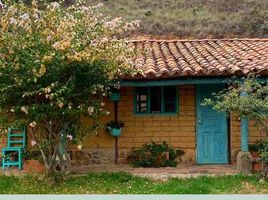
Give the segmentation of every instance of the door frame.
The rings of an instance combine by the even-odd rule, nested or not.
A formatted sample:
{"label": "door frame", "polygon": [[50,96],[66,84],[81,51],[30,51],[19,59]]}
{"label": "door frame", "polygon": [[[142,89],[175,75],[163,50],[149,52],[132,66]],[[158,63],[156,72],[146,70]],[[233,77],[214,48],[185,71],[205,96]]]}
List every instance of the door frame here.
{"label": "door frame", "polygon": [[[195,105],[196,123],[196,127],[195,144],[195,150],[196,164],[201,165],[219,165],[230,164],[231,156],[231,150],[230,131],[231,133],[230,124],[230,118],[229,114],[227,115],[226,116],[226,124],[225,128],[227,132],[227,136],[226,140],[227,144],[227,150],[226,155],[227,153],[227,162],[225,163],[199,163],[198,156],[198,123],[200,115],[199,108],[200,110],[201,104],[200,106],[201,101],[200,96],[200,91],[201,87],[211,86],[211,84],[200,84],[201,85],[195,85]],[[223,86],[224,89],[225,85],[221,84],[212,84],[213,85]]]}

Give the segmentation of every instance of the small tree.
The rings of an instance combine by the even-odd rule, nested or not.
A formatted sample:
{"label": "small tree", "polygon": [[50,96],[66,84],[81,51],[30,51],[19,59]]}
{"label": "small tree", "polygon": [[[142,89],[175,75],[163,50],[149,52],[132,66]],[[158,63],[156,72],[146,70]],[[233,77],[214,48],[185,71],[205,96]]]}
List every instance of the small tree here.
{"label": "small tree", "polygon": [[[7,125],[19,126],[18,124],[29,125],[32,146],[36,146],[41,152],[48,174],[57,171],[66,172],[66,142],[68,140],[78,139],[83,137],[99,127],[98,117],[110,113],[104,109],[103,98],[107,96],[113,86],[118,87],[120,77],[127,73],[133,73],[131,58],[134,53],[128,49],[126,40],[115,37],[123,32],[132,30],[136,26],[137,22],[124,24],[119,17],[112,20],[100,14],[100,5],[92,7],[86,6],[82,3],[77,3],[69,7],[65,7],[55,2],[42,4],[40,9],[37,1],[33,0],[31,5],[15,1],[6,1],[0,13],[0,103],[2,115],[2,121]],[[92,119],[94,126],[85,128],[81,125],[80,120],[82,114]]]}
{"label": "small tree", "polygon": [[[212,105],[214,109],[220,112],[233,113],[237,114],[242,117],[245,117],[255,122],[256,126],[260,128],[260,133],[264,140],[264,144],[268,145],[268,125],[267,121],[268,113],[268,87],[267,82],[262,82],[257,80],[256,76],[250,75],[248,77],[241,80],[229,80],[229,87],[217,94],[214,94],[214,98],[205,99],[203,105]],[[268,161],[268,146],[265,148],[263,148],[262,157],[263,161]],[[241,95],[242,92],[246,95]]]}

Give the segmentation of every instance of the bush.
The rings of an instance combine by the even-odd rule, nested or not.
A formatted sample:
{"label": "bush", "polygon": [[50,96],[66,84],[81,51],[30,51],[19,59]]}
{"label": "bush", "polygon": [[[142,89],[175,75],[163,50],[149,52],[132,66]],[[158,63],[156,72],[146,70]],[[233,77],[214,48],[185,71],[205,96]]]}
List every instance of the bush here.
{"label": "bush", "polygon": [[149,143],[151,144],[145,144],[140,148],[133,148],[128,156],[128,161],[135,167],[176,167],[177,163],[176,158],[181,157],[184,153],[184,151],[180,150],[181,149],[175,150],[168,146],[168,145],[165,141],[161,144],[157,144],[154,142]]}
{"label": "bush", "polygon": [[246,28],[245,29],[250,31],[250,35],[256,37],[267,37],[268,35],[268,11],[266,10],[261,10],[257,7],[256,7],[248,14],[250,15],[246,16],[242,25]]}
{"label": "bush", "polygon": [[257,152],[262,153],[260,152],[264,151],[265,147],[265,140],[259,139],[261,140],[257,140],[256,143],[250,144],[249,145],[249,151],[252,152]]}

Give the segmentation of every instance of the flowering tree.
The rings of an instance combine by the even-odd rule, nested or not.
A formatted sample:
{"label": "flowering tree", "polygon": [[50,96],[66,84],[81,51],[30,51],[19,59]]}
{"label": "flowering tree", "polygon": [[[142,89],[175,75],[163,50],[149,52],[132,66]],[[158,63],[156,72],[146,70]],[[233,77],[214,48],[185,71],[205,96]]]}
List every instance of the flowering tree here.
{"label": "flowering tree", "polygon": [[[133,53],[129,49],[125,40],[116,38],[123,32],[131,30],[137,26],[137,22],[124,24],[119,17],[112,20],[100,14],[100,5],[92,7],[84,6],[81,2],[66,8],[55,2],[42,4],[42,9],[38,6],[37,1],[33,0],[30,6],[23,3],[14,3],[14,1],[5,1],[5,5],[0,10],[0,104],[3,115],[2,122],[16,126],[22,123],[29,126],[32,145],[37,147],[41,152],[48,173],[59,170],[65,172],[66,152],[66,146],[64,141],[85,136],[98,126],[98,117],[109,113],[104,108],[103,98],[107,96],[113,85],[117,86],[121,76],[127,73],[135,73],[132,69],[131,57]],[[91,118],[95,126],[89,130],[84,129],[79,121],[82,114]]]}
{"label": "flowering tree", "polygon": [[268,114],[268,87],[267,83],[256,80],[258,79],[253,75],[249,75],[248,77],[243,79],[242,81],[238,80],[229,80],[229,87],[217,94],[214,94],[214,99],[205,99],[204,105],[212,105],[214,109],[220,112],[231,113],[235,113],[242,117],[246,117],[249,119],[254,121],[259,128],[261,128],[262,135],[267,136],[268,132],[268,126],[266,122]]}
{"label": "flowering tree", "polygon": [[235,80],[230,82],[229,87],[217,94],[215,94],[215,98],[205,99],[204,105],[212,105],[214,109],[220,112],[231,113],[235,113],[240,116],[245,117],[255,122],[256,126],[260,129],[261,136],[263,141],[263,146],[260,151],[263,162],[268,164],[268,126],[267,122],[268,118],[268,86],[267,82],[263,82],[259,80],[254,75],[250,75],[242,81]]}

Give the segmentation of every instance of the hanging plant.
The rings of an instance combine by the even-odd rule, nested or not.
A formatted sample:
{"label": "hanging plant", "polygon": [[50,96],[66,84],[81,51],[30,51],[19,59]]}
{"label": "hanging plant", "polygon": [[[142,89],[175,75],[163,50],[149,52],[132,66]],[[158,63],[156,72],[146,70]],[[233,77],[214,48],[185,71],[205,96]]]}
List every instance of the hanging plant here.
{"label": "hanging plant", "polygon": [[119,122],[114,121],[110,121],[112,122],[107,123],[105,127],[105,131],[109,133],[113,136],[117,137],[121,135],[122,129],[122,128],[124,125],[122,122],[118,121]]}

